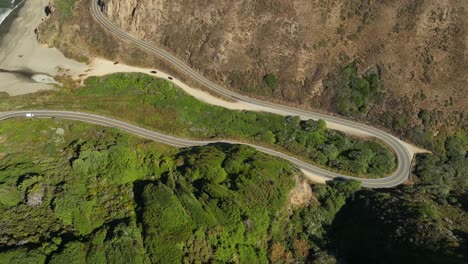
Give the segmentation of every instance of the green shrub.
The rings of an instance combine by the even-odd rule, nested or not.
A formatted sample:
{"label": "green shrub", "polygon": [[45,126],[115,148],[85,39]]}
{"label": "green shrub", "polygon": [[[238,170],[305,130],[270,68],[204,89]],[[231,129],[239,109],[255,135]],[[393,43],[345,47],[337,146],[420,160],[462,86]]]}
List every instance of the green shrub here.
{"label": "green shrub", "polygon": [[274,89],[276,88],[278,84],[276,75],[275,75],[271,73],[264,76],[263,79],[266,85],[272,89]]}
{"label": "green shrub", "polygon": [[16,187],[10,186],[4,184],[0,184],[0,204],[2,204],[6,206],[14,206],[18,204],[22,199],[22,195],[20,191],[18,191]]}
{"label": "green shrub", "polygon": [[342,68],[340,74],[335,82],[335,86],[336,94],[333,100],[335,108],[337,109],[339,113],[344,115],[349,116],[367,113],[369,106],[372,102],[382,101],[382,93],[379,91],[380,87],[379,75],[373,73],[359,77],[357,71],[357,67],[354,65],[349,65]]}
{"label": "green shrub", "polygon": [[422,123],[424,126],[428,126],[430,122],[431,116],[430,117],[430,112],[428,110],[424,109],[422,109],[418,114],[418,116],[422,122]]}

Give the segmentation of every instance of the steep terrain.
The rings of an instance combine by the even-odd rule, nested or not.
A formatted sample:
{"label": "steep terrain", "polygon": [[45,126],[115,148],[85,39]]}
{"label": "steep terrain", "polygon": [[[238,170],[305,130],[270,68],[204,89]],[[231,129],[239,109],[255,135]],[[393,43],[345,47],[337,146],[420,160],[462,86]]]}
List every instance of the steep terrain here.
{"label": "steep terrain", "polygon": [[[289,192],[294,185],[294,170],[289,163],[257,152],[246,146],[217,145],[180,150],[131,136],[112,129],[72,122],[52,120],[14,120],[1,123],[2,141],[0,148],[0,258],[0,263],[151,263],[181,263],[183,258],[189,264],[198,259],[205,262],[237,260],[243,263],[266,263],[269,227],[278,212],[283,211]],[[29,155],[21,155],[17,149],[27,150]]]}
{"label": "steep terrain", "polygon": [[[313,196],[311,188],[288,162],[260,153],[249,147],[240,145],[214,145],[182,149],[176,149],[119,132],[115,129],[61,120],[4,120],[0,125],[0,254],[0,263],[237,263],[265,263],[270,260],[281,264],[280,246],[288,257],[288,263],[293,261],[310,263],[315,253],[327,251],[325,245],[301,238],[299,233],[285,233],[282,226],[293,225],[297,231],[307,224],[317,226],[309,234],[323,236],[325,232],[321,225],[329,222],[348,196],[360,189],[359,182],[337,182],[331,186],[318,186],[320,202],[327,205],[322,207],[317,201],[310,203]],[[293,206],[288,198],[295,184],[295,190],[303,188],[309,197]],[[297,219],[302,208],[322,216],[317,218]],[[18,149],[25,151],[30,155],[18,154]]]}
{"label": "steep terrain", "polygon": [[[391,190],[360,191],[359,182],[337,180],[324,185],[310,185],[302,181],[300,174],[287,162],[258,152],[247,146],[220,144],[179,150],[126,134],[110,128],[56,119],[2,120],[0,129],[0,263],[164,263],[210,263],[214,262],[251,263],[411,263],[418,261],[426,263],[466,263],[468,243],[467,191],[468,187],[468,157],[466,153],[468,137],[462,135],[450,136],[439,142],[438,153],[418,156],[414,184]],[[177,95],[166,82],[139,75],[117,75],[87,80],[87,87],[62,88],[61,92],[46,92],[29,96],[4,98],[0,102],[1,108],[11,104],[20,107],[26,105],[64,107],[84,107],[90,111],[96,107],[86,101],[106,106],[112,112],[126,113],[127,107],[134,109],[135,98],[147,100],[136,103],[164,106],[164,102],[176,105],[169,95]],[[147,107],[140,107],[149,116],[178,116],[170,111],[152,111]],[[155,101],[151,94],[142,93],[139,86],[149,90],[161,101]],[[191,101],[178,97],[184,103]]]}
{"label": "steep terrain", "polygon": [[[310,1],[244,1],[233,3],[218,1],[127,1],[107,0],[105,11],[123,29],[169,50],[214,80],[253,95],[292,104],[334,112],[379,124],[408,137],[434,151],[416,156],[411,184],[390,190],[360,191],[355,182],[338,182],[313,186],[313,197],[298,208],[294,206],[292,174],[287,180],[267,163],[261,178],[250,177],[253,167],[227,176],[218,184],[216,175],[221,171],[233,171],[239,164],[218,161],[235,159],[234,149],[193,149],[181,152],[152,155],[146,161],[153,159],[159,162],[144,165],[159,166],[174,173],[143,173],[134,167],[123,168],[101,157],[133,158],[114,154],[132,150],[135,145],[114,130],[112,140],[81,145],[67,143],[66,153],[55,153],[60,140],[50,128],[35,129],[50,132],[38,136],[50,136],[48,144],[38,152],[39,162],[18,162],[18,169],[7,164],[29,156],[10,153],[0,148],[3,167],[0,203],[4,211],[0,228],[7,240],[0,249],[0,261],[42,259],[48,262],[65,262],[67,258],[93,261],[94,257],[131,263],[151,258],[209,262],[215,260],[285,263],[415,263],[467,263],[468,227],[468,168],[466,48],[467,4],[462,0],[374,1]],[[68,55],[80,58],[97,55],[131,63],[158,67],[173,73],[169,65],[109,35],[93,19],[89,12],[89,0],[76,0],[72,9],[72,1],[56,0],[53,16],[40,26],[38,38],[44,43],[57,46]],[[136,116],[141,114],[130,111],[128,97],[119,101],[105,93],[121,93],[120,80],[107,86],[96,81],[98,89],[87,95],[86,90],[65,91],[63,99],[76,92],[89,97],[89,101]],[[55,162],[44,163],[44,153],[51,153],[61,161],[69,154],[77,161],[65,168],[70,172],[91,168],[82,182],[63,170],[51,176],[44,168]],[[202,225],[196,219],[211,219],[217,224],[231,216],[244,234]],[[265,184],[264,176],[291,181],[277,192],[263,192],[255,186]],[[0,147],[8,144],[14,151],[26,148],[10,143],[20,132],[29,129],[3,129]],[[261,196],[258,201],[268,212],[245,206],[245,194]],[[89,214],[89,207],[102,205],[93,221],[78,221]],[[179,220],[168,227],[154,213]],[[265,198],[275,197],[283,202],[264,205]],[[1,104],[24,102],[19,98],[6,98]],[[87,134],[83,132],[70,138],[80,143]],[[174,102],[159,96],[158,107]],[[71,104],[64,99],[66,105],[81,107],[84,101],[78,100]],[[201,218],[189,218],[183,213],[191,210]],[[110,131],[92,130],[92,138]],[[145,150],[151,148],[146,141],[136,144]],[[106,192],[94,193],[97,182]],[[44,185],[36,182],[45,178],[53,180]],[[135,96],[148,101],[135,88]],[[201,210],[196,204],[211,202]],[[98,168],[105,168],[98,176],[93,170]],[[22,140],[24,145],[35,146],[32,142]],[[38,101],[49,95],[33,96]],[[53,102],[53,107],[64,107],[58,102]],[[214,220],[209,209],[217,212]],[[64,188],[73,184],[82,188]],[[25,219],[24,211],[33,212]],[[111,199],[120,194],[123,200]],[[230,207],[233,198],[239,203]],[[158,237],[162,230],[170,231]],[[209,166],[196,166],[200,162]],[[25,226],[35,226],[29,231]]]}
{"label": "steep terrain", "polygon": [[[382,99],[371,102],[363,111],[348,116],[370,120],[412,138],[417,138],[413,134],[428,128],[437,134],[442,127],[450,128],[466,126],[466,96],[468,92],[466,48],[468,18],[466,1],[405,0],[391,1],[370,0],[357,2],[346,0],[243,1],[131,0],[106,0],[104,10],[108,17],[123,29],[137,37],[165,48],[213,80],[248,94],[303,107],[342,113],[336,102],[341,90],[336,83],[340,78],[340,68],[350,64],[355,65],[359,73],[375,73],[379,75]],[[77,56],[90,55],[85,50],[134,63],[157,66],[164,63],[102,33],[87,13],[89,1],[77,0],[72,16],[62,25],[63,29],[55,43],[68,53]],[[433,122],[422,125],[418,115],[423,109],[428,109]],[[42,36],[44,41],[51,42],[47,29]]]}

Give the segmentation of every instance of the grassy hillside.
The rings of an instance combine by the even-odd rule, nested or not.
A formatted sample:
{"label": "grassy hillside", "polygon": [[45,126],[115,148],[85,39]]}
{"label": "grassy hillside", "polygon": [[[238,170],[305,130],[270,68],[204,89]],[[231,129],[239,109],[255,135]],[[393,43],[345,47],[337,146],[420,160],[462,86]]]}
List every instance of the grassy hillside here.
{"label": "grassy hillside", "polygon": [[140,74],[118,74],[100,78],[94,77],[87,79],[85,87],[78,88],[72,85],[57,92],[51,92],[0,99],[0,110],[21,109],[54,109],[84,111],[101,114],[144,126],[148,128],[181,137],[203,139],[233,139],[272,147],[323,167],[361,177],[377,178],[387,175],[395,169],[396,161],[392,152],[380,142],[351,137],[336,131],[327,130],[323,121],[302,121],[297,117],[284,117],[273,114],[230,110],[198,101],[167,81]]}

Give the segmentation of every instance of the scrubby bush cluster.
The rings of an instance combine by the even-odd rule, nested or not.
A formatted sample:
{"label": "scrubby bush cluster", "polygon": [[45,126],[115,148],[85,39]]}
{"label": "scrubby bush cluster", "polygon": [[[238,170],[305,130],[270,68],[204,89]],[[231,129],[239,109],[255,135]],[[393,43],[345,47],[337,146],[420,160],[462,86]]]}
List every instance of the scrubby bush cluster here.
{"label": "scrubby bush cluster", "polygon": [[332,263],[336,262],[335,256],[327,251],[334,248],[330,238],[333,233],[332,224],[335,216],[346,203],[346,199],[354,195],[355,192],[360,190],[360,183],[355,181],[338,181],[331,182],[327,185],[314,185],[313,192],[317,199],[313,205],[297,208],[290,214],[281,215],[273,225],[272,230],[272,240],[270,243],[270,260],[274,263],[290,263],[293,259],[301,263],[320,263],[326,259],[326,263]]}
{"label": "scrubby bush cluster", "polygon": [[380,90],[380,79],[377,73],[371,73],[361,76],[358,74],[356,65],[347,65],[341,69],[340,73],[334,84],[336,91],[333,101],[335,107],[339,113],[348,116],[354,116],[364,114],[366,114],[371,103],[376,102],[381,102],[383,99],[383,94]]}
{"label": "scrubby bush cluster", "polygon": [[[371,191],[361,192],[351,201],[347,203],[335,218],[332,228],[334,233],[332,237],[334,246],[341,256],[351,263],[373,263],[377,262],[392,263],[413,263],[417,262],[430,263],[466,263],[468,248],[468,197],[467,193],[468,187],[468,139],[464,133],[456,133],[447,136],[439,135],[433,147],[437,150],[432,153],[419,154],[416,158],[416,164],[414,174],[415,186],[402,187],[392,191]],[[359,221],[358,225],[349,225]]]}
{"label": "scrubby bush cluster", "polygon": [[[0,127],[3,139],[8,143],[1,144],[0,177],[1,208],[0,229],[0,262],[5,263],[72,263],[171,263],[220,262],[265,263],[268,257],[267,249],[269,228],[277,213],[284,210],[288,194],[294,183],[293,170],[289,163],[258,152],[247,146],[216,145],[178,150],[131,137],[115,130],[89,126],[77,123],[39,120],[8,121]],[[28,132],[21,135],[16,134],[16,128],[27,128]],[[16,149],[27,151],[31,155],[17,155]],[[57,132],[57,127],[64,130],[64,134]]]}

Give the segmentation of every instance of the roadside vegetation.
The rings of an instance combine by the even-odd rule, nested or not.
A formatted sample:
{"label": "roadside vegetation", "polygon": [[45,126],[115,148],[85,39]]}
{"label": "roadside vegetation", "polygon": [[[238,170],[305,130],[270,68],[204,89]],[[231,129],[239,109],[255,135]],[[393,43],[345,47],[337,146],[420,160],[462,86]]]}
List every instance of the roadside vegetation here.
{"label": "roadside vegetation", "polygon": [[[468,157],[467,153],[468,145],[468,138],[466,131],[448,134],[440,134],[434,137],[433,153],[421,154],[417,155],[413,179],[414,185],[400,187],[395,190],[383,191],[371,191],[359,192],[354,198],[352,202],[348,202],[334,219],[332,243],[345,259],[351,263],[375,263],[385,259],[385,263],[466,263],[468,259],[468,220]],[[358,221],[359,225],[349,225]]]}
{"label": "roadside vegetation", "polygon": [[[74,122],[51,120],[14,120],[0,122],[0,263],[148,263],[152,262],[179,263],[211,263],[222,262],[243,263],[468,263],[468,141],[466,126],[458,130],[443,126],[453,123],[453,116],[446,116],[436,109],[420,110],[410,97],[388,107],[378,122],[434,152],[417,156],[410,184],[387,190],[361,190],[356,182],[346,181],[313,186],[313,197],[303,206],[289,206],[284,198],[293,185],[294,170],[286,162],[259,153],[249,147],[219,145],[181,150],[134,137],[113,129]],[[164,108],[146,103],[142,98],[150,96],[141,90],[140,83],[128,82],[121,90],[105,87],[112,92],[94,96],[92,91],[83,94],[71,87],[66,91],[0,99],[1,109],[48,108],[81,110],[115,116],[162,131],[193,137],[234,137],[230,129],[205,127],[187,120],[180,121],[178,112],[168,104],[161,104]],[[342,114],[355,117],[364,116],[370,107],[382,99],[380,92],[366,95],[366,81],[370,85],[372,81],[366,73],[362,76],[345,67],[342,74],[341,94],[334,97],[334,107],[342,107]],[[362,17],[362,25],[372,24],[375,16],[366,4],[357,6],[350,1],[339,15],[342,21],[353,16],[348,9]],[[410,19],[396,21],[394,32],[416,27],[412,20],[417,9],[425,1],[415,1],[406,6],[396,16],[408,13]],[[263,79],[255,75],[262,88],[238,82],[234,86],[256,94],[271,95],[272,90]],[[254,141],[270,142],[279,138],[271,129],[262,141],[253,136]],[[359,25],[357,34],[339,30],[341,38],[355,39],[362,29]],[[293,116],[281,121],[287,125],[298,121]],[[422,125],[414,126],[412,118],[418,115]],[[430,50],[423,49],[417,55],[431,56]],[[105,79],[96,81],[96,86],[107,83]],[[137,119],[144,109],[147,118]],[[165,114],[175,118],[166,123]],[[174,96],[159,91],[158,96]],[[424,66],[424,79],[430,78]],[[287,84],[288,77],[277,76]],[[236,76],[246,76],[248,72],[239,72]],[[148,102],[161,103],[149,97]],[[458,86],[458,79],[450,76]],[[239,139],[248,140],[243,134]]]}
{"label": "roadside vegetation", "polygon": [[339,132],[326,129],[325,121],[302,121],[297,117],[287,117],[266,113],[228,110],[222,107],[208,105],[188,95],[167,81],[140,74],[118,74],[100,78],[92,77],[87,80],[85,86],[81,88],[71,86],[58,92],[46,92],[37,94],[0,99],[0,110],[40,108],[85,111],[104,115],[124,120],[172,135],[190,138],[205,139],[233,139],[272,147],[329,169],[361,177],[382,177],[392,172],[397,164],[394,155],[386,146],[378,142],[351,137]]}
{"label": "roadside vegetation", "polygon": [[355,116],[368,114],[369,106],[373,103],[383,103],[384,95],[381,90],[380,83],[380,79],[377,73],[373,72],[359,76],[356,65],[351,64],[342,68],[338,77],[330,83],[325,83],[325,86],[333,86],[336,91],[333,100],[334,108],[341,114],[347,116]]}

